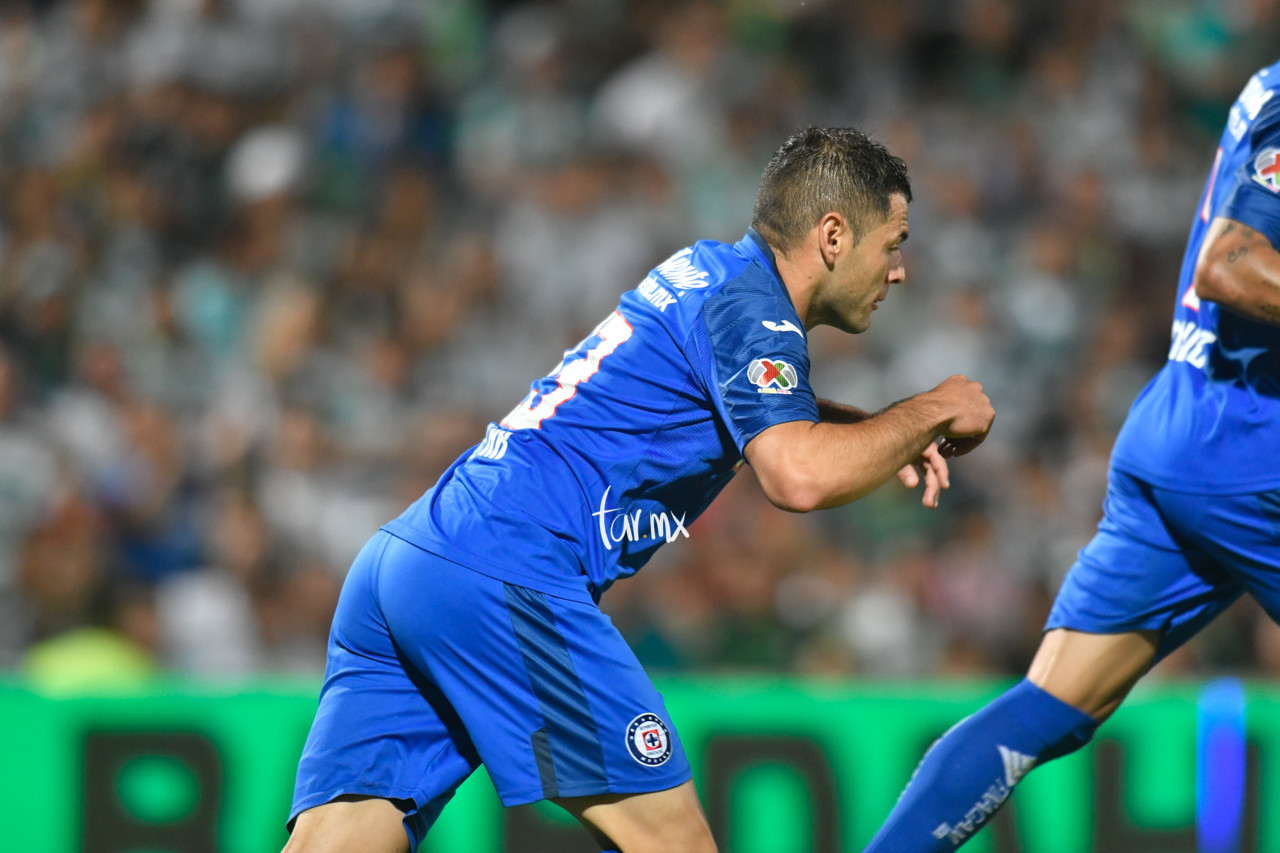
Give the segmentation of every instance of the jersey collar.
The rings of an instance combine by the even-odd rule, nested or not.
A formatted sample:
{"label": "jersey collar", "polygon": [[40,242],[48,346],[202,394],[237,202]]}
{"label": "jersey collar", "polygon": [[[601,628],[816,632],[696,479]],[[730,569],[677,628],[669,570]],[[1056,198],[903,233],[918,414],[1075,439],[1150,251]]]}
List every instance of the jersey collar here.
{"label": "jersey collar", "polygon": [[790,293],[785,286],[778,268],[774,251],[756,229],[749,227],[746,235],[737,245],[748,253],[753,253],[764,262],[772,273],[778,287],[794,309]]}
{"label": "jersey collar", "polygon": [[756,254],[763,259],[780,283],[781,276],[777,266],[775,254],[770,246],[754,227],[749,227],[746,235],[739,244],[747,248],[754,248]]}

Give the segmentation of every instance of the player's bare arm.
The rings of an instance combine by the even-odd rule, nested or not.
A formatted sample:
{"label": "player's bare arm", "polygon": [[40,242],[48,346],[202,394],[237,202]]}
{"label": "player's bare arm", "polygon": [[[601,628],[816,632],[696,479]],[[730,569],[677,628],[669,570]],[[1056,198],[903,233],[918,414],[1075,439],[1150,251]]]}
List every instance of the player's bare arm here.
{"label": "player's bare arm", "polygon": [[1258,321],[1280,326],[1280,254],[1263,234],[1241,222],[1218,216],[1212,222],[1196,264],[1194,283],[1196,295]]}
{"label": "player's bare arm", "polygon": [[[949,487],[949,468],[944,454],[938,442],[931,442],[918,457],[898,470],[897,477],[908,488],[913,489],[921,483],[926,483],[921,501],[927,508],[937,508],[941,492]],[[858,423],[872,417],[873,413],[854,407],[818,398],[817,403],[820,421],[826,423],[849,424]]]}
{"label": "player's bare arm", "polygon": [[816,401],[820,421],[830,423],[852,424],[857,423],[872,417],[873,413],[848,405],[836,403],[819,397]]}
{"label": "player's bare arm", "polygon": [[961,376],[953,376],[932,390],[907,399],[856,423],[842,423],[797,421],[775,425],[759,434],[745,447],[745,454],[769,500],[784,510],[803,512],[845,504],[866,495],[925,453],[937,438],[981,440],[990,428],[995,412],[979,384]]}

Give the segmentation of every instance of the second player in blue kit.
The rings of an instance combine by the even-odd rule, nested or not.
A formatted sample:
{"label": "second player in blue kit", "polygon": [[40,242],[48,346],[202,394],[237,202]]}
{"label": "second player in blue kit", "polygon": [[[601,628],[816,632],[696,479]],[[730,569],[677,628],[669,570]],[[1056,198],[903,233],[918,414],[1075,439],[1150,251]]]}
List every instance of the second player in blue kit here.
{"label": "second player in blue kit", "polygon": [[1273,620],[1280,621],[1280,251],[1280,77],[1280,62],[1253,76],[1232,106],[1197,209],[1180,271],[1167,362],[1136,399],[1114,446],[1103,520],[1067,575],[1048,619],[1045,637],[1024,681],[948,732],[929,752],[866,853],[920,853],[952,850],[966,842],[1010,796],[1014,787],[1033,767],[1082,747],[1149,668],[1185,642],[1244,593],[1253,596]]}
{"label": "second player in blue kit", "polygon": [[715,850],[674,722],[632,651],[596,604],[610,585],[637,572],[660,545],[688,536],[688,528],[746,461],[770,500],[786,510],[805,511],[850,502],[897,475],[910,487],[923,481],[926,506],[949,484],[946,458],[971,450],[985,435],[995,414],[978,384],[958,376],[874,415],[818,400],[809,383],[808,330],[821,323],[859,334],[891,286],[906,277],[901,256],[911,192],[904,163],[856,130],[810,128],[780,146],[762,177],[750,231],[736,244],[703,241],[682,249],[660,264],[503,419],[444,473],[436,485],[371,539],[352,566],[335,615],[319,709],[299,767],[289,851],[402,851],[417,846],[457,786],[483,762],[505,806],[551,798],[577,817],[607,850],[673,853]]}

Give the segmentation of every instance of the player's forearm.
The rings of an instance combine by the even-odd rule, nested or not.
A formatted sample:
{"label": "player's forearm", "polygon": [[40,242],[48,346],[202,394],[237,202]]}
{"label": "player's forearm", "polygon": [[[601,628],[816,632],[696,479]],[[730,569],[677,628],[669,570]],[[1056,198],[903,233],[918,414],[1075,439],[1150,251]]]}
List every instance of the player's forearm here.
{"label": "player's forearm", "polygon": [[794,421],[777,424],[757,434],[743,450],[769,500],[782,509],[802,512],[843,504],[869,493],[917,458],[937,436],[980,442],[991,426],[995,413],[980,384],[958,374],[948,378],[932,390],[907,399],[856,423]]}
{"label": "player's forearm", "polygon": [[817,407],[820,421],[826,423],[849,424],[861,422],[872,416],[872,413],[848,405],[836,403],[825,399],[817,399]]}
{"label": "player's forearm", "polygon": [[[760,447],[749,447],[749,458],[770,501],[784,509],[803,512],[842,505],[868,494],[897,473],[905,465],[917,458],[940,431],[949,418],[946,409],[927,393],[909,399],[855,423],[797,422],[773,428]],[[765,459],[769,464],[754,464]]]}
{"label": "player's forearm", "polygon": [[940,435],[949,416],[928,394],[905,400],[860,421],[848,424],[818,424],[831,434],[822,438],[832,443],[826,464],[813,465],[812,474],[818,484],[817,508],[828,508],[845,504],[864,496],[895,476],[900,469],[920,456],[924,449]]}
{"label": "player's forearm", "polygon": [[1263,234],[1235,220],[1222,219],[1215,222],[1206,240],[1206,248],[1197,264],[1194,283],[1197,295],[1259,322],[1280,326],[1280,254]]}

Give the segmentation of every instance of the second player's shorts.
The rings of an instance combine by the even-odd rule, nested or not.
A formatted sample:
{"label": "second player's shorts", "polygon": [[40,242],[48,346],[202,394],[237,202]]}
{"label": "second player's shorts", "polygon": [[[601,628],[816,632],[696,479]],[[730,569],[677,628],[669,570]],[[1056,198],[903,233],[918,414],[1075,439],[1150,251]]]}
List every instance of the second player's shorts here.
{"label": "second player's shorts", "polygon": [[548,798],[659,791],[688,781],[691,770],[661,697],[608,617],[592,604],[559,598],[494,579],[422,550],[385,532],[378,532],[359,553],[344,584],[329,641],[327,667],[318,710],[299,765],[290,825],[300,812],[348,793],[392,799],[406,811],[405,827],[415,848],[458,785],[483,761],[504,805],[511,806]]}
{"label": "second player's shorts", "polygon": [[1164,632],[1157,654],[1157,660],[1174,651],[1246,591],[1253,595],[1272,618],[1280,622],[1280,491],[1231,495],[1192,494],[1157,488],[1113,467],[1099,530],[1068,572],[1045,627],[1105,634],[1151,629]]}

